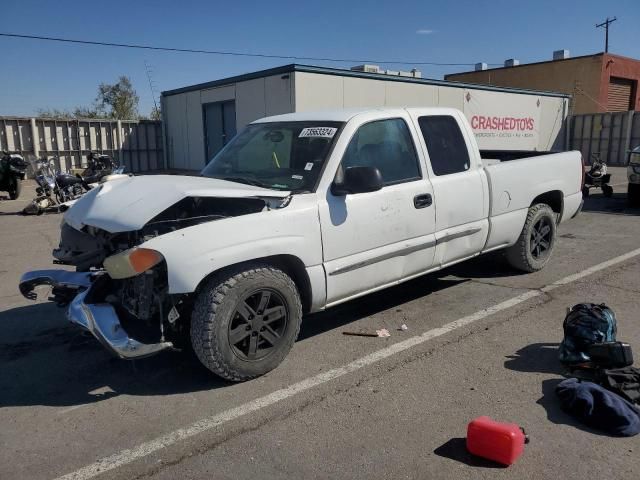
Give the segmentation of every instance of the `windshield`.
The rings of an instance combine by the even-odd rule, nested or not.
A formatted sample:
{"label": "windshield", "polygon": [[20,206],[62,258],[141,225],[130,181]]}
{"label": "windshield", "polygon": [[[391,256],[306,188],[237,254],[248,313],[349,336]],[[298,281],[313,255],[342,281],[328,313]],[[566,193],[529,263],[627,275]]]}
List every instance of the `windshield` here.
{"label": "windshield", "polygon": [[296,191],[313,191],[321,171],[342,123],[332,122],[295,122],[262,123],[250,125],[230,141],[210,162],[201,172],[203,176],[239,182],[277,190]]}

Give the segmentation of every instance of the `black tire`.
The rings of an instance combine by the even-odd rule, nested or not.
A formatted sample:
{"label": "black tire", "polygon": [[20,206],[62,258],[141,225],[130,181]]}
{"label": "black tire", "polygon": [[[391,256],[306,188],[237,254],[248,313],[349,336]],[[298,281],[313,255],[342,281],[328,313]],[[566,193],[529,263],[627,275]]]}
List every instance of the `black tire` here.
{"label": "black tire", "polygon": [[19,198],[20,194],[21,194],[22,184],[21,180],[18,178],[14,177],[12,182],[11,183],[8,193],[11,200],[15,200]]}
{"label": "black tire", "polygon": [[583,198],[585,198],[589,197],[590,193],[590,191],[589,187],[584,186],[582,189]]}
{"label": "black tire", "polygon": [[611,198],[613,195],[613,188],[609,185],[603,185],[602,187],[603,195],[608,198]]}
{"label": "black tire", "polygon": [[519,270],[531,273],[542,269],[550,259],[555,244],[556,236],[556,220],[557,216],[551,208],[551,207],[545,204],[537,204],[529,208],[526,220],[521,233],[516,243],[507,249],[507,259],[511,266]]}
{"label": "black tire", "polygon": [[640,184],[631,184],[631,182],[628,186],[628,194],[627,198],[629,206],[636,207],[640,206]]}
{"label": "black tire", "polygon": [[[293,280],[281,270],[267,265],[249,265],[242,269],[213,277],[204,284],[196,298],[191,321],[191,342],[195,353],[204,366],[221,377],[233,381],[245,381],[267,373],[279,365],[290,351],[299,333],[302,316],[302,307],[299,293]],[[261,304],[269,293],[266,306]],[[277,314],[284,314],[284,319],[276,318]]]}

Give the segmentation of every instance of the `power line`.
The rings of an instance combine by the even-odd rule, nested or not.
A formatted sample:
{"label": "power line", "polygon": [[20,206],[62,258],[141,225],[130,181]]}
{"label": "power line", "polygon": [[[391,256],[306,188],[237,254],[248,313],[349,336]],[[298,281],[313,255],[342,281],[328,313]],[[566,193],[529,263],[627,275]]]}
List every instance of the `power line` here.
{"label": "power line", "polygon": [[[362,59],[346,59],[315,57],[311,57],[288,55],[281,55],[254,53],[213,50],[192,49],[165,47],[160,47],[148,45],[115,43],[53,37],[5,33],[0,32],[0,36],[5,37],[69,43],[88,45],[113,47],[139,49],[185,53],[206,54],[232,56],[253,57],[279,59],[317,61],[349,63],[370,63],[383,64],[441,66],[471,66],[476,65],[473,63],[451,63],[411,61],[384,60]],[[501,64],[489,64],[493,67]]]}

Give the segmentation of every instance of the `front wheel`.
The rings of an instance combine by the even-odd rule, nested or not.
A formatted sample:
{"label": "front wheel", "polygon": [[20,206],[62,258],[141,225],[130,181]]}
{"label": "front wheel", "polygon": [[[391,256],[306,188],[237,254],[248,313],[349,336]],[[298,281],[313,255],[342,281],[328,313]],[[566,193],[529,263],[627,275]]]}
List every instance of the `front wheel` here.
{"label": "front wheel", "polygon": [[11,200],[15,200],[19,198],[21,191],[22,187],[22,183],[20,179],[15,177],[14,177],[8,190],[9,196]]}
{"label": "front wheel", "polygon": [[544,204],[538,204],[529,208],[525,223],[517,242],[512,246],[507,249],[507,261],[515,268],[527,272],[533,272],[541,270],[549,260],[555,245],[556,233],[556,215],[548,205]]}
{"label": "front wheel", "polygon": [[300,296],[295,284],[287,274],[275,267],[256,265],[225,275],[218,275],[207,281],[196,298],[191,323],[191,340],[193,348],[200,361],[215,374],[232,381],[244,381],[265,374],[280,364],[292,348],[300,330],[302,311]]}

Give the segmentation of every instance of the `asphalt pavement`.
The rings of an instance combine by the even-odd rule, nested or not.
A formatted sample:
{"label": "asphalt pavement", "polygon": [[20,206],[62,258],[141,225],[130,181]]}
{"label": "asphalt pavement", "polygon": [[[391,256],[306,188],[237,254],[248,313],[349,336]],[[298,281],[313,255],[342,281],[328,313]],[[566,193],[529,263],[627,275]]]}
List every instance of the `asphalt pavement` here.
{"label": "asphalt pavement", "polygon": [[[619,339],[640,346],[637,298],[640,294],[640,211],[626,208],[624,169],[613,169],[616,194],[610,200],[593,191],[580,217],[560,227],[557,249],[544,271],[524,276],[509,269],[500,255],[488,255],[306,318],[299,339],[286,361],[269,375],[238,385],[216,379],[188,353],[170,352],[132,363],[113,359],[94,341],[66,322],[63,311],[41,299],[33,303],[19,296],[16,285],[23,270],[51,267],[51,249],[57,246],[60,214],[28,217],[17,214],[33,192],[27,187],[22,201],[0,200],[0,474],[1,479],[102,478],[457,478],[634,478],[640,470],[640,438],[613,438],[582,426],[560,410],[553,390],[565,373],[557,360],[557,346],[562,337],[562,322],[567,306],[584,301],[607,302],[618,315]],[[523,425],[531,439],[518,463],[503,469],[468,455],[463,447],[467,422],[480,414]],[[390,330],[390,338],[349,337],[343,331],[383,328]]]}

